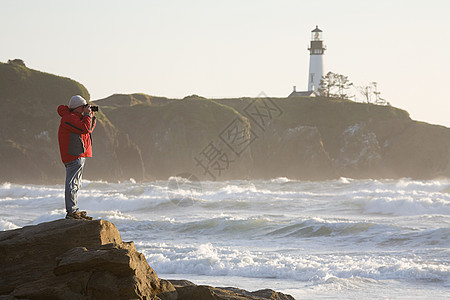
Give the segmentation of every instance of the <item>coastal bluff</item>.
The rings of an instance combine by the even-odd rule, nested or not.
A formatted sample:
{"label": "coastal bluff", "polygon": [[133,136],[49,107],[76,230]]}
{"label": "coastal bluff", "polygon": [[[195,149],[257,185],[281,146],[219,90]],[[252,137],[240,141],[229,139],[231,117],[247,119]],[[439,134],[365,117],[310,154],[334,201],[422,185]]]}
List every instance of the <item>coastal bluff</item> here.
{"label": "coastal bluff", "polygon": [[[97,125],[92,135],[93,155],[82,174],[84,179],[114,182],[132,179],[140,182],[162,180],[185,174],[202,181],[287,178],[295,180],[328,180],[343,177],[359,179],[387,179],[410,178],[417,180],[430,180],[438,178],[450,178],[450,128],[416,121],[410,118],[408,112],[396,107],[354,102],[347,99],[320,97],[299,97],[275,98],[262,95],[255,98],[209,99],[196,95],[175,99],[143,94],[116,94],[93,101],[101,109],[96,113]],[[0,110],[6,112],[0,120],[0,182],[35,184],[61,184],[65,175],[59,152],[57,132],[61,120],[55,109],[76,94],[90,100],[89,92],[82,84],[70,79],[30,69],[17,63],[0,63]]]}
{"label": "coastal bluff", "polygon": [[142,299],[159,299],[163,300],[192,299],[200,300],[205,299],[264,299],[281,300],[294,299],[293,297],[267,289],[251,292],[235,288],[220,288],[194,284],[184,280],[161,280],[147,262],[143,254],[137,251],[133,242],[123,242],[117,227],[107,220],[86,221],[82,220],[67,220],[63,219],[8,231],[0,232],[0,299]]}

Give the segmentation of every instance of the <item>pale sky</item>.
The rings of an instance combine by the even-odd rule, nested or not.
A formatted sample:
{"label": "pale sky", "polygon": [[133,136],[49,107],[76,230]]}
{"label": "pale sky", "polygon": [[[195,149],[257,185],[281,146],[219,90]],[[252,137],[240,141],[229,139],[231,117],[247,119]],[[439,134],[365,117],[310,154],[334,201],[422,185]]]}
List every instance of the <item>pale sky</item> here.
{"label": "pale sky", "polygon": [[16,58],[23,59],[30,68],[74,79],[86,86],[94,101],[118,93],[141,93],[172,98],[182,98],[188,95],[195,94],[209,98],[236,97],[254,97],[263,92],[270,97],[287,97],[295,84],[298,90],[307,90],[309,56],[307,49],[313,30],[317,24],[322,31],[327,48],[324,58],[325,70],[345,75],[356,85],[365,85],[376,80],[382,96],[394,106],[407,110],[413,119],[450,127],[450,98],[448,88],[450,84],[450,0],[372,0],[318,0],[310,1],[278,0],[179,1],[161,0],[96,1],[30,0],[0,0],[0,62]]}

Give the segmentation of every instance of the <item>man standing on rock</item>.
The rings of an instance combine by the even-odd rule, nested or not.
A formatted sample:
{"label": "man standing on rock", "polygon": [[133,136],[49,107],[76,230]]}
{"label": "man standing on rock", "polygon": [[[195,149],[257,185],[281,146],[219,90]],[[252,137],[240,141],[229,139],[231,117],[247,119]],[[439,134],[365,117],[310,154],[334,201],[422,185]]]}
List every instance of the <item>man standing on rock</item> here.
{"label": "man standing on rock", "polygon": [[86,215],[86,211],[79,211],[77,200],[77,193],[81,185],[82,173],[86,157],[92,157],[92,139],[91,134],[95,128],[96,120],[90,106],[83,97],[77,95],[70,98],[69,105],[60,105],[57,110],[61,118],[58,134],[60,152],[62,161],[66,168],[65,193],[65,203],[67,214],[65,219],[83,219],[92,220],[93,218]]}

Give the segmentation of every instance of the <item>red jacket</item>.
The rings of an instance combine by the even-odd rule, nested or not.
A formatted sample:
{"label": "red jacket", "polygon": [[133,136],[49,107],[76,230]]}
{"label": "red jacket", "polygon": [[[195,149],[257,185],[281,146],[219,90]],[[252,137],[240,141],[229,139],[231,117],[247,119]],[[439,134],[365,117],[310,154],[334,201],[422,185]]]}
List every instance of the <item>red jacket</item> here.
{"label": "red jacket", "polygon": [[57,110],[59,115],[62,117],[59,128],[58,136],[61,158],[64,164],[74,160],[80,157],[92,157],[92,143],[91,134],[93,131],[96,123],[95,116],[92,120],[90,116],[83,116],[82,114],[70,111],[67,105],[60,105]]}

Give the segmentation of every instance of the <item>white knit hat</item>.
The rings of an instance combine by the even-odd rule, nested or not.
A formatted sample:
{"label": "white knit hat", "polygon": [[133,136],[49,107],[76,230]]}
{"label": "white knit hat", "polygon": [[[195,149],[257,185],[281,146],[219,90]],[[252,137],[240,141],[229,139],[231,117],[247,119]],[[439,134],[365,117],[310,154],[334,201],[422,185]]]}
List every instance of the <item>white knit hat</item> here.
{"label": "white knit hat", "polygon": [[72,96],[69,102],[69,106],[68,104],[69,109],[74,109],[80,106],[88,104],[87,103],[87,102],[84,98],[79,95]]}

